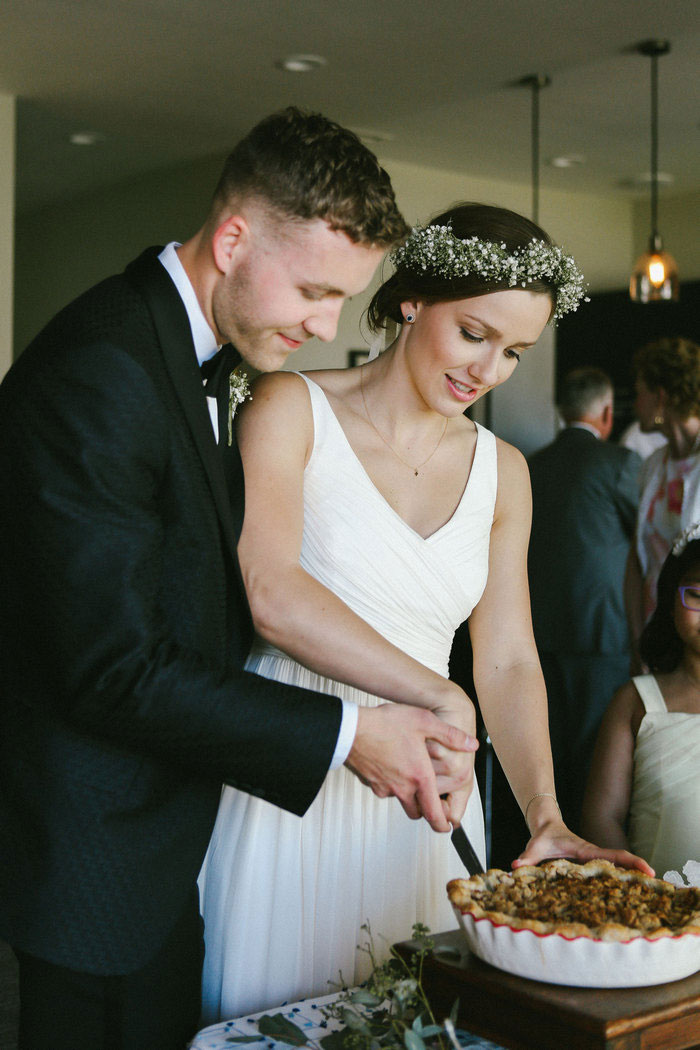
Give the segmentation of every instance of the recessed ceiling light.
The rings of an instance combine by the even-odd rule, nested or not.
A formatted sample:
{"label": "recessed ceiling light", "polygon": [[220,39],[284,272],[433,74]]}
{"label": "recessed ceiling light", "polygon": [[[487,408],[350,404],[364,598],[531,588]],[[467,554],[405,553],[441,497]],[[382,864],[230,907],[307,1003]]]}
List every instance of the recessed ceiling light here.
{"label": "recessed ceiling light", "polygon": [[104,134],[97,132],[85,131],[71,134],[69,138],[70,143],[77,146],[92,146],[104,140],[105,138]]}
{"label": "recessed ceiling light", "polygon": [[292,54],[281,60],[276,65],[285,71],[295,73],[302,73],[309,72],[326,65],[326,59],[321,56],[306,54]]}
{"label": "recessed ceiling light", "polygon": [[559,156],[551,158],[549,162],[550,166],[557,168],[564,169],[581,165],[585,162],[585,158],[581,155],[569,155],[567,156]]}

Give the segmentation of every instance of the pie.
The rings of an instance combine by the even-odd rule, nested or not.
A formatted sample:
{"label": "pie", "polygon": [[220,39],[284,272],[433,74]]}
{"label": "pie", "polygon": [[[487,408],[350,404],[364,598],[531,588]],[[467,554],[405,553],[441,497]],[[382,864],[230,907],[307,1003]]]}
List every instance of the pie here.
{"label": "pie", "polygon": [[660,879],[647,876],[636,870],[619,868],[599,858],[582,865],[563,859],[555,859],[538,866],[523,866],[509,873],[495,868],[467,879],[454,879],[448,883],[447,892],[453,906],[462,913],[516,930],[527,929],[537,934],[559,934],[566,938],[586,937],[593,940],[622,942],[640,938],[651,940],[680,937],[685,934],[700,934],[700,887],[677,887]]}

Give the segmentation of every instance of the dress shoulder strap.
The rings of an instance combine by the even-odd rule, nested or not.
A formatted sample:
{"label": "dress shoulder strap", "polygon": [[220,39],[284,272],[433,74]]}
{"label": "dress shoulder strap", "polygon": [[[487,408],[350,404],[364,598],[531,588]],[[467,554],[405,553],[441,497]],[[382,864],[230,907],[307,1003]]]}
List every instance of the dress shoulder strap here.
{"label": "dress shoulder strap", "polygon": [[635,676],[632,680],[642,701],[646,713],[659,712],[667,712],[667,707],[657,681],[654,675],[648,674],[647,675]]}
{"label": "dress shoulder strap", "polygon": [[332,446],[336,451],[347,443],[347,440],[325,392],[320,385],[307,375],[301,372],[294,372],[293,374],[300,376],[306,384],[310,398],[314,430],[314,447],[312,453],[312,459],[316,454],[318,449],[322,446],[328,449]]}
{"label": "dress shoulder strap", "polygon": [[496,438],[492,431],[483,426],[479,423],[475,421],[475,425],[479,438],[487,449],[488,448],[490,454],[495,456],[496,450]]}

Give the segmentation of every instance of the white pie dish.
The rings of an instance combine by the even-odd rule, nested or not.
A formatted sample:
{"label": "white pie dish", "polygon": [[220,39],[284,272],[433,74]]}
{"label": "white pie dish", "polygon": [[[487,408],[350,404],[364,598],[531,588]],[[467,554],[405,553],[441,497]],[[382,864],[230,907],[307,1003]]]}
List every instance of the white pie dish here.
{"label": "white pie dish", "polygon": [[476,918],[452,905],[471,952],[482,960],[504,971],[535,980],[564,985],[604,988],[635,987],[662,984],[689,976],[700,969],[700,935],[691,933],[652,940],[643,937],[628,941],[600,941],[585,937],[568,938],[556,933],[542,934],[497,924],[487,917]]}

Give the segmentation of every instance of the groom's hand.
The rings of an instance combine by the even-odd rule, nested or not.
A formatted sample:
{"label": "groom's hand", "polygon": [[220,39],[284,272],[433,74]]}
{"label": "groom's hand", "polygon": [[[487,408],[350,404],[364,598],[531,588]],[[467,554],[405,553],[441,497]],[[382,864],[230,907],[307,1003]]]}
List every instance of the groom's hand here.
{"label": "groom's hand", "polygon": [[410,819],[425,818],[434,830],[444,832],[451,830],[440,795],[441,791],[455,790],[462,785],[452,781],[447,788],[443,781],[438,782],[428,750],[428,741],[434,741],[451,751],[467,753],[476,749],[476,741],[461,730],[444,722],[429,710],[404,704],[386,704],[375,708],[360,708],[354,742],[345,764],[354,773],[379,797],[397,797]]}

